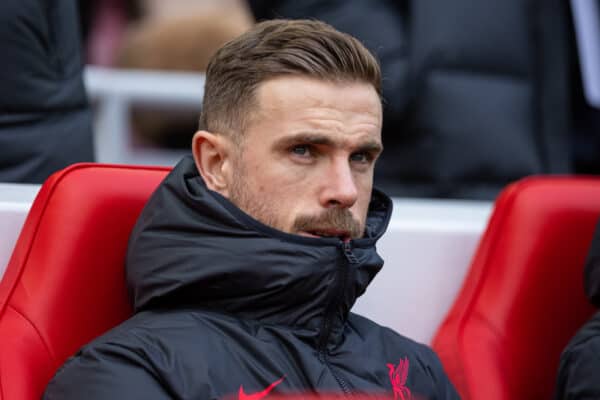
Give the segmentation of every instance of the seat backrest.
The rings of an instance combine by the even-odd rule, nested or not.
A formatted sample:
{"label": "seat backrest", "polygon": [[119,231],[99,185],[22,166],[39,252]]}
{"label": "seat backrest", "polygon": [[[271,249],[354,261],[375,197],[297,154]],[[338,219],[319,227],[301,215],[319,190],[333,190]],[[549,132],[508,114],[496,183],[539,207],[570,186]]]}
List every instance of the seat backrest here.
{"label": "seat backrest", "polygon": [[583,267],[596,224],[600,216],[600,179],[580,177],[538,177],[525,179],[509,186],[498,199],[486,231],[479,244],[463,287],[433,341],[433,346],[439,355],[447,372],[464,399],[506,400],[523,399],[549,399],[553,393],[560,354],[572,336],[594,310],[584,297],[583,278]]}
{"label": "seat backrest", "polygon": [[143,206],[153,191],[168,172],[168,168],[77,164],[53,175],[44,183],[30,210],[0,285],[0,399],[8,400],[39,399],[49,381],[59,366],[81,346],[129,317],[131,310],[125,285],[124,263],[129,234]]}

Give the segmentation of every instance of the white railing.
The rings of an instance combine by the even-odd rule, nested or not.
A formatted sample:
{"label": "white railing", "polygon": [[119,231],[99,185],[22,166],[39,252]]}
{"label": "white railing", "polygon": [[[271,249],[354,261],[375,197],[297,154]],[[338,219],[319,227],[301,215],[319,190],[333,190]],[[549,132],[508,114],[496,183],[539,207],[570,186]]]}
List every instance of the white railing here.
{"label": "white railing", "polygon": [[94,123],[96,160],[100,162],[112,163],[152,165],[174,165],[186,151],[173,151],[155,148],[137,148],[133,145],[129,122],[129,112],[131,105],[136,104],[155,106],[159,105],[168,108],[178,107],[200,112],[204,90],[204,74],[182,73],[136,70],[127,70],[88,66],[85,70],[84,79],[87,91],[95,110],[95,119]]}
{"label": "white railing", "polygon": [[40,185],[16,184],[0,183],[0,279],[1,279],[25,219],[33,201],[40,188]]}
{"label": "white railing", "polygon": [[585,97],[589,104],[594,107],[600,108],[600,7],[597,0],[570,0],[579,57],[579,61]]}

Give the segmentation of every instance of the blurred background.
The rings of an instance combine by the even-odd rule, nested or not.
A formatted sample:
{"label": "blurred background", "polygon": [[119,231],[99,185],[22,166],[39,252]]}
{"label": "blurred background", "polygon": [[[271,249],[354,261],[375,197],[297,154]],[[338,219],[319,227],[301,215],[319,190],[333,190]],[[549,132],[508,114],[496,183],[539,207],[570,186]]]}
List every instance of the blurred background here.
{"label": "blurred background", "polygon": [[[189,150],[191,138],[196,130],[201,105],[205,68],[212,54],[227,41],[246,31],[257,21],[274,18],[317,18],[357,37],[376,55],[382,64],[384,89],[384,153],[377,167],[375,184],[393,196],[493,200],[505,185],[525,176],[541,174],[599,174],[600,170],[600,11],[596,0],[458,0],[451,2],[435,0],[110,0],[62,1],[46,6],[48,31],[40,31],[54,38],[57,52],[69,45],[52,26],[70,25],[72,33],[80,36],[80,55],[71,50],[69,57],[84,66],[82,79],[92,112],[90,134],[80,129],[79,136],[92,135],[93,157],[88,154],[83,161],[172,165]],[[60,165],[36,163],[39,174],[2,174],[20,162],[14,157],[8,164],[0,149],[0,181],[39,183]],[[0,119],[0,142],[13,143],[15,126],[24,122],[14,117]],[[6,0],[2,13],[19,13],[18,9],[44,2]],[[52,153],[86,153],[64,146],[73,140],[54,139],[62,145],[52,147]],[[15,80],[9,74],[23,75],[24,67],[3,68],[4,81]],[[33,41],[45,41],[39,32],[28,37]],[[48,94],[36,94],[32,101],[50,98]],[[0,103],[0,108],[13,112],[10,105]],[[6,27],[0,33],[10,36],[11,31]],[[38,62],[49,62],[46,53]]]}

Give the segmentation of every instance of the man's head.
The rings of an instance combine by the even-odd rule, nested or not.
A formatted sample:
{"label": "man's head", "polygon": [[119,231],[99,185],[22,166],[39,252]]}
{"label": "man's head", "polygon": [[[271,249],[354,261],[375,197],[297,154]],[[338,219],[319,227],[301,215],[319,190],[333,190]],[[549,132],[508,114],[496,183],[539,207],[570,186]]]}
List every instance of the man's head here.
{"label": "man's head", "polygon": [[374,163],[382,149],[381,134],[380,70],[376,60],[357,40],[321,22],[300,20],[296,21],[275,20],[258,24],[253,29],[222,47],[211,60],[207,73],[201,122],[202,128],[194,137],[192,148],[197,167],[209,188],[222,194],[259,221],[286,232],[310,236],[338,236],[343,239],[362,236],[371,194]]}

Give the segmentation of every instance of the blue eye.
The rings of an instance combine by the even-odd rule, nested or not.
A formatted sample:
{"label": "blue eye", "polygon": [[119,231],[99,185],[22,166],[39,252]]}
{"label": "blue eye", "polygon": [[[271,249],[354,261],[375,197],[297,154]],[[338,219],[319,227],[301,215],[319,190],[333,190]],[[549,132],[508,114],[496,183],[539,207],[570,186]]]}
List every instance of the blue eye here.
{"label": "blue eye", "polygon": [[354,162],[365,163],[370,162],[371,158],[370,155],[364,152],[357,152],[359,153],[354,153],[350,156],[350,160]]}
{"label": "blue eye", "polygon": [[291,148],[291,152],[296,155],[303,156],[305,156],[309,154],[309,147],[305,145],[298,145]]}

